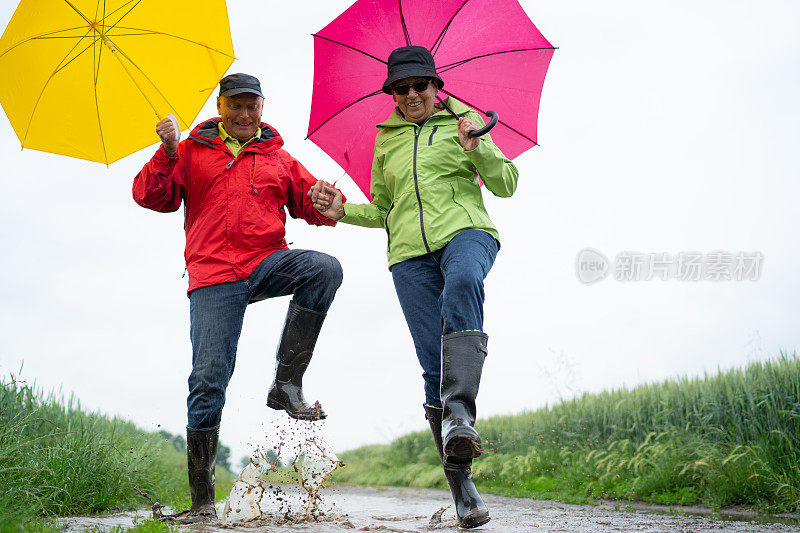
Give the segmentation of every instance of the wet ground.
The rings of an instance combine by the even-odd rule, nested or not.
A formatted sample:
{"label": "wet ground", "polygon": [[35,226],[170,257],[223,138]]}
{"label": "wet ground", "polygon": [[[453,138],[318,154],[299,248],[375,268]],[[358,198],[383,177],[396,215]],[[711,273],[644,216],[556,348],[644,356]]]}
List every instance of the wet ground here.
{"label": "wet ground", "polygon": [[[277,495],[266,507],[271,509],[263,519],[244,523],[187,526],[187,532],[219,533],[264,531],[286,533],[314,533],[368,531],[400,532],[456,531],[457,527],[449,492],[435,490],[404,488],[376,488],[339,486],[323,489],[316,518],[305,517],[294,509],[302,509],[303,494],[296,486],[275,486]],[[592,506],[569,505],[556,502],[484,495],[493,520],[475,531],[502,533],[537,531],[550,532],[598,532],[613,531],[636,532],[689,532],[722,531],[739,533],[750,532],[800,532],[800,521],[791,517],[773,519],[771,523],[753,520],[740,513],[736,520],[717,520],[702,516],[655,513],[655,507],[603,504]],[[117,526],[130,527],[137,521],[152,517],[150,510],[98,517],[76,517],[59,520],[67,532],[76,532],[97,526],[106,530]],[[222,505],[218,509],[221,516]]]}

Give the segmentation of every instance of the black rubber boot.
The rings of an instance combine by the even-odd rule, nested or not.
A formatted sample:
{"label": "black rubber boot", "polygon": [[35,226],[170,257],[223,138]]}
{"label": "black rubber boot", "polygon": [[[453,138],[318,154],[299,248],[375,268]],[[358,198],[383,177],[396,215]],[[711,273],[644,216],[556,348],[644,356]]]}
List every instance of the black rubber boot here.
{"label": "black rubber boot", "polygon": [[200,430],[193,429],[187,426],[187,442],[188,475],[192,504],[190,509],[171,515],[164,515],[158,516],[161,520],[185,524],[217,521],[215,506],[215,468],[219,431],[219,426],[210,429]]}
{"label": "black rubber boot", "polygon": [[[470,465],[458,470],[443,469],[455,504],[459,526],[465,528],[472,528],[480,526],[488,522],[490,518],[488,510],[476,488],[471,473],[471,460]],[[424,405],[426,416],[429,423],[442,464],[444,459],[441,428],[442,422],[442,409],[428,405]]]}
{"label": "black rubber boot", "polygon": [[327,417],[318,401],[310,407],[306,402],[302,390],[302,378],[309,363],[326,314],[306,309],[290,301],[286,320],[277,352],[276,372],[275,379],[268,393],[267,406],[277,410],[285,410],[291,418],[306,420],[319,420]]}
{"label": "black rubber boot", "polygon": [[219,433],[219,426],[204,430],[195,430],[187,426],[187,449],[189,480],[192,503],[191,511],[196,514],[216,516],[215,504],[215,466]]}
{"label": "black rubber boot", "polygon": [[463,331],[444,335],[442,341],[441,387],[440,394],[443,407],[442,437],[445,469],[461,469],[470,464],[472,459],[482,454],[480,437],[473,427],[476,417],[475,401],[478,391],[483,365],[487,352],[488,335],[479,331]]}

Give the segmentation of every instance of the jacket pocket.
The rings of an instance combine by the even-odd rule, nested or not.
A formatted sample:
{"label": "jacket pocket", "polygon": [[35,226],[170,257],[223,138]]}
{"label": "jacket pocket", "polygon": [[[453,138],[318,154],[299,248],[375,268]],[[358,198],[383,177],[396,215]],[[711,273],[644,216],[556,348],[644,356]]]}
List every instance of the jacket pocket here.
{"label": "jacket pocket", "polygon": [[253,160],[239,163],[247,168],[247,175],[242,175],[241,179],[250,181],[240,185],[259,212],[273,212],[279,209],[286,203],[285,184],[278,166],[271,157],[252,154]]}
{"label": "jacket pocket", "polygon": [[477,227],[493,226],[483,206],[480,196],[480,190],[472,184],[467,184],[466,191],[462,191],[462,184],[455,181],[451,183],[453,195],[453,202],[462,208],[467,214],[472,224]]}
{"label": "jacket pocket", "polygon": [[428,140],[428,146],[431,146],[433,142],[434,135],[436,132],[439,126],[438,125],[434,125],[436,126],[433,126],[431,133]]}

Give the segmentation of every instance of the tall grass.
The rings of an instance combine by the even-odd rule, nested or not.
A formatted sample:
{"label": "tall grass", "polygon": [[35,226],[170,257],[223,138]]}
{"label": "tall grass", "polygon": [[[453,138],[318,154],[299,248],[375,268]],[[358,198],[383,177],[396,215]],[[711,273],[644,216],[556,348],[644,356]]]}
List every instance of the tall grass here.
{"label": "tall grass", "polygon": [[[636,499],[669,504],[704,503],[714,507],[743,504],[767,510],[794,510],[800,508],[800,359],[782,353],[777,359],[698,378],[678,378],[659,383],[582,396],[541,410],[483,420],[476,425],[490,452],[474,463],[474,476],[481,487],[498,493],[555,498],[576,502],[599,497]],[[429,432],[419,432],[401,437],[389,445],[366,447],[342,455],[348,466],[336,479],[351,482],[445,487]]]}
{"label": "tall grass", "polygon": [[[60,394],[43,392],[35,386],[18,380],[12,375],[10,379],[0,383],[0,530],[11,530],[38,517],[89,514],[142,506],[147,503],[139,492],[166,503],[188,501],[185,452],[180,451],[162,435],[144,432],[129,422],[83,411],[78,401],[72,396],[66,399]],[[230,487],[230,473],[223,472],[223,479]]]}

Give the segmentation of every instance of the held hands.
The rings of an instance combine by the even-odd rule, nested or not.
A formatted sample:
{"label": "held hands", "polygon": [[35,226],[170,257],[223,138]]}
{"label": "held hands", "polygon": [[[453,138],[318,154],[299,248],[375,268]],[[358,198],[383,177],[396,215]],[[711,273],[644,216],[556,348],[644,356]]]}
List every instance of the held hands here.
{"label": "held hands", "polygon": [[177,151],[179,142],[176,138],[176,131],[173,123],[169,118],[159,121],[156,127],[156,132],[162,141],[164,148],[168,155],[173,156]]}
{"label": "held hands", "polygon": [[470,137],[468,132],[480,129],[481,125],[465,117],[461,117],[458,121],[458,131],[459,139],[465,151],[473,151],[477,146],[481,139],[480,137]]}
{"label": "held hands", "polygon": [[312,201],[315,208],[323,215],[333,220],[339,220],[345,215],[342,203],[342,193],[325,181],[319,180],[308,192],[308,196]]}

